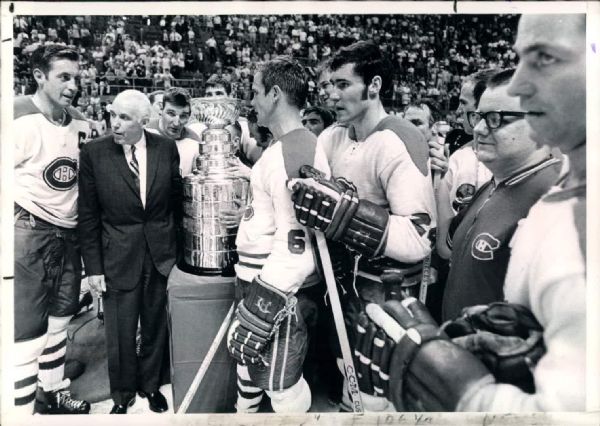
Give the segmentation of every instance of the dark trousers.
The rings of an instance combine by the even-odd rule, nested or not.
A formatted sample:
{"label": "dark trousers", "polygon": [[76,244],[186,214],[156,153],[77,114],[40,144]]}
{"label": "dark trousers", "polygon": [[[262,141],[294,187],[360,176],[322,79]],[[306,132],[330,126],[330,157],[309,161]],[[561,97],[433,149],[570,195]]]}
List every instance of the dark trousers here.
{"label": "dark trousers", "polygon": [[[111,282],[107,282],[107,291],[104,296],[105,323],[109,376],[111,396],[115,404],[124,404],[135,395],[136,389],[149,393],[159,390],[160,382],[160,373],[167,346],[167,335],[166,292],[167,278],[161,275],[153,264],[147,248],[140,280],[134,289],[127,291],[117,290],[109,288]],[[140,355],[136,356],[136,333],[139,318],[141,326],[141,335],[142,339]]]}

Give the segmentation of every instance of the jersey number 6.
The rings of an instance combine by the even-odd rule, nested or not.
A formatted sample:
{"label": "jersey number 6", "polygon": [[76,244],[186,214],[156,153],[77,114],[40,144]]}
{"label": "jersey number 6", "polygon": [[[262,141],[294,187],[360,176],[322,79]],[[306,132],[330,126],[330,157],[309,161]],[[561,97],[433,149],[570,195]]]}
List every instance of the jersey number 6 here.
{"label": "jersey number 6", "polygon": [[306,235],[304,230],[298,229],[293,229],[288,232],[288,250],[293,254],[302,254],[305,250],[305,237]]}

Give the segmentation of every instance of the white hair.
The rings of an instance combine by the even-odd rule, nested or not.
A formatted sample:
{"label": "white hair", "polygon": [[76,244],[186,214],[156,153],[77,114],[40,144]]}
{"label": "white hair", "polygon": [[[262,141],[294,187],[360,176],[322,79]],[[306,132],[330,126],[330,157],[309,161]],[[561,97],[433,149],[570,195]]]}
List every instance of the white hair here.
{"label": "white hair", "polygon": [[152,110],[152,106],[147,96],[138,90],[129,89],[121,92],[114,98],[113,103],[120,99],[122,103],[123,102],[132,103],[136,105],[136,109],[137,117],[140,122],[146,122],[151,119]]}

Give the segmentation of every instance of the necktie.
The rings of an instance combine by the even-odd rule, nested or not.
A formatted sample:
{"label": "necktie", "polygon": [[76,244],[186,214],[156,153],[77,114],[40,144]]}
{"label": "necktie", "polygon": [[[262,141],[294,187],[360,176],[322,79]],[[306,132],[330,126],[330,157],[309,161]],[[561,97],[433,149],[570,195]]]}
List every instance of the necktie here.
{"label": "necktie", "polygon": [[131,147],[131,160],[129,163],[130,168],[134,176],[134,180],[139,194],[140,191],[139,166],[139,164],[135,155],[135,152],[136,148],[133,144]]}

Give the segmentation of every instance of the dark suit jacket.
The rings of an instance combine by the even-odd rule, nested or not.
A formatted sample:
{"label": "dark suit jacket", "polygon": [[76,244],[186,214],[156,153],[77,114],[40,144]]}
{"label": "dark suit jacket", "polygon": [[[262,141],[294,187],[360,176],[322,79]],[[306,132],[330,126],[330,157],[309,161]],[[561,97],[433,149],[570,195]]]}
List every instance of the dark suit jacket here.
{"label": "dark suit jacket", "polygon": [[134,288],[140,279],[146,244],[156,269],[164,276],[168,276],[176,258],[175,227],[175,216],[181,210],[181,178],[179,172],[179,155],[174,141],[145,131],[147,146],[147,166],[146,205],[145,210],[135,184],[134,177],[127,163],[122,146],[115,143],[112,136],[101,137],[83,146],[80,152],[79,181],[79,210],[78,229],[83,258],[87,275],[105,275],[107,286],[115,289],[126,290]]}

